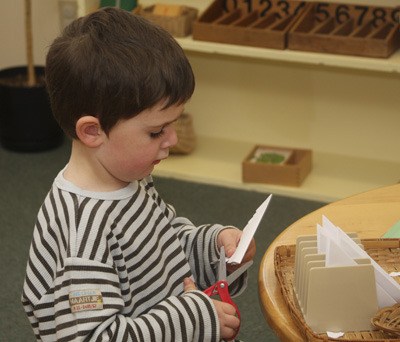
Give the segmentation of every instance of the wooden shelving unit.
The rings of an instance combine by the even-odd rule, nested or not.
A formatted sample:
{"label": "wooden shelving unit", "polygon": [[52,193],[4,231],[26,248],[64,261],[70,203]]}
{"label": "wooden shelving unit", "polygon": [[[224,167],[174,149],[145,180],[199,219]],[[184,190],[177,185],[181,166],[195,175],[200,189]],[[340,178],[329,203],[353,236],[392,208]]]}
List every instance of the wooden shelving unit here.
{"label": "wooden shelving unit", "polygon": [[397,0],[308,0],[306,1],[313,2],[322,2],[341,3],[358,4],[370,6],[378,6],[376,5],[387,7],[392,7],[399,6],[399,4]]}
{"label": "wooden shelving unit", "polygon": [[[195,128],[198,135],[198,148],[189,156],[172,156],[158,165],[155,171],[157,175],[282,195],[329,202],[400,181],[400,141],[395,127],[400,127],[400,98],[395,90],[400,80],[400,51],[395,52],[390,58],[372,58],[286,50],[278,50],[193,40],[191,37],[176,39],[186,52],[194,68],[197,81],[196,93],[187,107],[188,111],[194,114]],[[295,187],[242,183],[241,162],[256,143],[286,147],[308,148],[313,150],[313,170],[300,187]],[[348,3],[385,6],[399,6],[396,0],[355,0]],[[204,10],[211,1],[181,3]]]}
{"label": "wooden shelving unit", "polygon": [[238,45],[224,44],[202,41],[196,41],[190,37],[176,38],[184,50],[211,54],[232,56],[273,61],[296,63],[319,66],[336,67],[358,70],[366,70],[387,73],[395,73],[400,74],[400,51],[395,52],[389,59],[375,58],[365,58],[353,56],[348,56],[332,54],[307,52],[288,50],[279,50],[242,46]]}

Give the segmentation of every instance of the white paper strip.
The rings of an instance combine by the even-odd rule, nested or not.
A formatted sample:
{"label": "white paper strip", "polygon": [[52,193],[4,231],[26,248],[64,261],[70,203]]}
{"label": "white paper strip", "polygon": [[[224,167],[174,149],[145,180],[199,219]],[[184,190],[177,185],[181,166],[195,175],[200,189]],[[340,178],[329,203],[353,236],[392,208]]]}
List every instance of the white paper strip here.
{"label": "white paper strip", "polygon": [[231,264],[239,264],[241,263],[246,252],[253,237],[264,214],[267,208],[272,197],[272,193],[258,208],[253,216],[249,221],[244,229],[239,243],[236,250],[232,256],[226,260]]}

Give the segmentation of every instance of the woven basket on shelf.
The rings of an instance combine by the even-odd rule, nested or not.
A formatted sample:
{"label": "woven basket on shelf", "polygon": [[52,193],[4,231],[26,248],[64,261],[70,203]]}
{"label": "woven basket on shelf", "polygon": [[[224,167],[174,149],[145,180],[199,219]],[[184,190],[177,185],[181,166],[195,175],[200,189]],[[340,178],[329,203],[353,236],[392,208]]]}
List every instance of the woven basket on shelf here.
{"label": "woven basket on shelf", "polygon": [[[274,257],[275,271],[281,290],[283,296],[293,320],[299,330],[303,335],[305,341],[341,341],[364,342],[400,342],[400,336],[396,336],[392,333],[389,333],[387,329],[377,328],[380,330],[375,330],[355,332],[346,332],[343,337],[336,339],[328,337],[327,334],[317,334],[306,323],[301,311],[298,307],[293,292],[295,251],[296,245],[284,245],[276,247]],[[398,267],[400,258],[400,239],[365,239],[361,241],[368,255],[373,259],[387,272],[398,271]]]}
{"label": "woven basket on shelf", "polygon": [[193,124],[193,119],[191,115],[187,113],[183,113],[174,124],[176,131],[178,139],[178,143],[169,150],[173,154],[189,154],[195,149],[196,145],[196,137]]}

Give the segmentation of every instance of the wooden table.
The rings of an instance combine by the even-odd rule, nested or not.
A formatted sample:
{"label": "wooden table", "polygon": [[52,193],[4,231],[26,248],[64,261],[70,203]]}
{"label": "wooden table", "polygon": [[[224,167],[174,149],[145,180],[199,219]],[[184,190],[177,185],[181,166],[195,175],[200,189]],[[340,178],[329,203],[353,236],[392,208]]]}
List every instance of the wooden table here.
{"label": "wooden table", "polygon": [[392,186],[381,188],[347,198],[327,205],[307,215],[294,223],[282,232],[269,247],[262,259],[259,271],[259,292],[261,307],[268,323],[282,341],[303,341],[302,336],[292,320],[281,292],[279,284],[275,275],[274,264],[274,251],[277,246],[295,244],[296,236],[316,234],[316,223],[322,223],[322,214],[343,230],[349,232],[356,232],[360,238],[379,238],[391,227],[400,220],[400,183]]}

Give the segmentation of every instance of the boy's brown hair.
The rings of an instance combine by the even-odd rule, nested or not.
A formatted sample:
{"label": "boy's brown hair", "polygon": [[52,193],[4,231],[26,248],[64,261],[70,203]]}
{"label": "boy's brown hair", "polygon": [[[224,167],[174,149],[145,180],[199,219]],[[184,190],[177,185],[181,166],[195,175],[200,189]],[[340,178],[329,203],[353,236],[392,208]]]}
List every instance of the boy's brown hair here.
{"label": "boy's brown hair", "polygon": [[72,22],[52,44],[47,55],[45,71],[47,86],[54,116],[66,134],[73,138],[77,138],[75,128],[76,120],[85,115],[92,115],[99,119],[102,128],[107,134],[119,120],[131,118],[144,110],[152,107],[162,100],[167,100],[166,106],[185,103],[192,95],[195,83],[191,67],[181,48],[170,34],[141,17],[132,14],[126,11],[114,8],[104,8]]}

